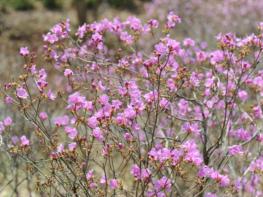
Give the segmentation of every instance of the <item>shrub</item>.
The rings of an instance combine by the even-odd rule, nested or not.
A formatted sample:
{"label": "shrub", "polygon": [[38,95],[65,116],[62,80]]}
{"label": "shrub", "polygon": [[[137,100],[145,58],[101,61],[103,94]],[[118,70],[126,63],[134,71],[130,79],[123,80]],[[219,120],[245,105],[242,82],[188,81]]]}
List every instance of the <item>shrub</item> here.
{"label": "shrub", "polygon": [[230,32],[235,32],[241,36],[245,36],[251,32],[251,31],[255,31],[255,24],[250,22],[260,20],[263,16],[262,12],[263,6],[263,1],[259,0],[248,1],[246,0],[224,0],[220,1],[216,0],[190,0],[186,1],[176,0],[154,0],[146,5],[146,15],[151,18],[153,17],[157,18],[161,21],[165,20],[166,15],[170,10],[174,10],[177,14],[181,16],[183,20],[183,25],[179,29],[185,36],[195,38],[196,40],[209,42],[210,45],[214,44],[213,40],[215,35],[221,32],[225,33]]}
{"label": "shrub", "polygon": [[[152,19],[145,23],[135,17],[129,17],[124,23],[118,19],[111,21],[105,19],[101,21],[81,26],[75,34],[71,34],[69,21],[59,23],[43,36],[44,44],[42,55],[46,58],[46,69],[36,63],[37,55],[27,47],[21,47],[20,54],[25,60],[24,71],[17,79],[5,84],[3,89],[5,105],[26,121],[26,125],[20,127],[21,121],[13,121],[11,117],[4,118],[0,125],[1,131],[4,141],[2,146],[16,162],[19,158],[21,168],[28,170],[28,174],[34,178],[38,189],[44,194],[50,196],[106,196],[110,195],[119,196],[231,196],[262,195],[262,182],[263,162],[262,147],[263,137],[261,124],[263,116],[261,106],[263,91],[262,58],[263,42],[262,38],[263,24],[259,24],[259,32],[240,39],[232,33],[222,34],[217,37],[218,48],[210,51],[193,39],[187,38],[180,42],[171,37],[170,33],[182,20],[171,11],[164,25],[159,25],[158,20]],[[160,31],[162,35],[149,53],[137,44],[147,37],[154,37]],[[106,40],[116,36],[116,44],[108,48]],[[54,66],[48,74],[45,70]]]}

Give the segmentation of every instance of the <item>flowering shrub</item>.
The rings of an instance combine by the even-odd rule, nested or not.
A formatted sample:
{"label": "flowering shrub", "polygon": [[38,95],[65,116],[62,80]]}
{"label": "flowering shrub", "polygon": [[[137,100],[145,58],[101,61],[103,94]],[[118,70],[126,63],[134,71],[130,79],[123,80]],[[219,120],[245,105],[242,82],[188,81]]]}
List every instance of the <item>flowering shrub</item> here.
{"label": "flowering shrub", "polygon": [[168,12],[171,10],[175,10],[178,15],[182,17],[183,21],[183,25],[181,25],[179,29],[185,36],[208,42],[210,45],[214,44],[213,37],[220,32],[236,32],[240,35],[244,36],[248,34],[255,29],[255,25],[252,21],[256,21],[263,17],[262,11],[263,5],[263,1],[259,0],[209,0],[210,1],[202,0],[189,0],[185,1],[177,0],[154,0],[146,4],[145,8],[147,12],[148,17],[157,17],[160,21],[164,21]]}
{"label": "flowering shrub", "polygon": [[[218,49],[210,51],[206,50],[198,42],[188,38],[181,43],[169,35],[181,19],[171,11],[166,18],[166,23],[162,27],[157,20],[152,19],[145,23],[135,17],[130,17],[124,22],[117,19],[110,21],[106,19],[79,27],[75,34],[71,33],[69,21],[62,22],[54,26],[47,34],[43,35],[44,45],[42,54],[46,64],[42,66],[37,64],[37,55],[27,47],[21,48],[20,54],[25,60],[24,71],[17,79],[5,84],[2,90],[6,107],[13,110],[23,118],[27,126],[19,127],[22,121],[13,121],[11,117],[7,117],[0,123],[1,135],[4,139],[2,147],[12,158],[26,162],[19,164],[35,181],[36,187],[42,194],[50,196],[150,196],[243,196],[247,195],[262,196],[262,180],[263,164],[262,145],[263,141],[261,104],[263,93],[263,73],[261,64],[263,45],[263,23],[259,24],[259,32],[240,39],[232,33],[222,34],[217,37]],[[144,38],[153,36],[161,29],[162,35],[149,53],[137,46]],[[51,70],[49,76],[46,69]]]}

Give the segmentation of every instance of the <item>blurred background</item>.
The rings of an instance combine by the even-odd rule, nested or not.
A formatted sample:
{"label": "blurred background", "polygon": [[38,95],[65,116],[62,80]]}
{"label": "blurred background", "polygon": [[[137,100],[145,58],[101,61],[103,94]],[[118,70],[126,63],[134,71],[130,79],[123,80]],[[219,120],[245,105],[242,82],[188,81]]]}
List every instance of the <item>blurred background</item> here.
{"label": "blurred background", "polygon": [[220,32],[234,32],[239,36],[244,36],[255,30],[257,22],[263,21],[263,0],[0,0],[0,76],[3,81],[9,74],[14,72],[17,65],[21,64],[21,59],[17,54],[20,46],[26,45],[35,50],[40,44],[42,40],[42,34],[48,31],[49,28],[56,23],[69,18],[75,29],[81,24],[98,20],[107,17],[111,19],[117,17],[124,19],[131,15],[135,15],[145,21],[151,18],[155,18],[164,21],[167,13],[173,11],[182,18],[182,22],[177,28],[174,36],[179,40],[186,37],[190,37],[200,41],[206,41],[209,47],[215,46],[214,37]]}
{"label": "blurred background", "polygon": [[22,46],[30,46],[30,49],[37,51],[42,42],[42,35],[48,31],[53,25],[68,18],[70,19],[73,30],[85,22],[91,22],[105,17],[112,18],[116,17],[125,18],[129,15],[143,13],[143,8],[144,4],[148,0],[0,0],[0,73],[1,81],[3,81],[13,73],[16,71],[18,65],[21,65],[22,61],[18,54],[19,48]]}

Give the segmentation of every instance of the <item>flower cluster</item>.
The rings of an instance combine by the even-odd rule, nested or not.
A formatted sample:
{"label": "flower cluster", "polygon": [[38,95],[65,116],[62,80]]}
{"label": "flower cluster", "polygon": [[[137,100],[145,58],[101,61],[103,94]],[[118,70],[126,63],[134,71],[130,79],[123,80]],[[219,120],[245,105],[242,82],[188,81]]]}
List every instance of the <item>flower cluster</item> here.
{"label": "flower cluster", "polygon": [[229,185],[230,183],[230,181],[227,175],[223,175],[221,174],[217,171],[213,169],[208,167],[209,166],[203,166],[198,173],[198,176],[207,178],[211,178],[212,179],[219,183],[221,187],[225,187]]}

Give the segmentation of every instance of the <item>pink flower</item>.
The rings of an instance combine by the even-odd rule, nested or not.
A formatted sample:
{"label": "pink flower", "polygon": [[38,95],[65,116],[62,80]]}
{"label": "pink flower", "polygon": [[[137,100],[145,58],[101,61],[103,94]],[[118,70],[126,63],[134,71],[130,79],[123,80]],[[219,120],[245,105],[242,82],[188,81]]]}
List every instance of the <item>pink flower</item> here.
{"label": "pink flower", "polygon": [[196,51],[196,59],[198,62],[202,62],[206,60],[207,58],[207,54],[206,53],[202,51],[198,51],[197,53]]}
{"label": "pink flower", "polygon": [[28,139],[25,135],[24,135],[20,137],[20,140],[21,146],[29,146],[30,143]]}
{"label": "pink flower", "polygon": [[42,93],[43,91],[46,86],[47,87],[48,84],[45,79],[38,79],[36,82],[37,86]]}
{"label": "pink flower", "polygon": [[89,182],[89,188],[92,189],[97,187],[97,184],[95,182],[91,182],[90,184]]}
{"label": "pink flower", "polygon": [[102,132],[100,128],[98,127],[96,127],[92,132],[92,136],[94,137],[99,141],[103,141],[104,139],[103,133]]}
{"label": "pink flower", "polygon": [[195,41],[190,38],[186,38],[185,40],[184,38],[183,45],[187,47],[191,47],[195,46]]}
{"label": "pink flower", "polygon": [[0,135],[5,129],[5,127],[2,121],[0,121]]}
{"label": "pink flower", "polygon": [[29,55],[30,51],[29,53],[28,47],[21,47],[20,50],[20,54],[21,56],[25,56]]}
{"label": "pink flower", "polygon": [[99,100],[100,104],[105,105],[109,103],[109,98],[105,93],[103,96],[102,94],[99,98]]}
{"label": "pink flower", "polygon": [[246,91],[242,90],[241,89],[238,93],[238,96],[240,100],[244,102],[245,101],[248,99],[248,95]]}
{"label": "pink flower", "polygon": [[168,84],[166,84],[170,91],[174,91],[176,88],[176,87],[175,83],[173,79],[169,78],[166,83]]}
{"label": "pink flower", "polygon": [[242,69],[245,70],[249,70],[247,69],[251,68],[252,65],[248,62],[244,61],[244,63],[242,60]]}
{"label": "pink flower", "polygon": [[27,91],[23,88],[21,87],[16,89],[16,94],[18,98],[23,99],[27,99],[28,95]]}
{"label": "pink flower", "polygon": [[77,143],[75,142],[68,144],[68,147],[69,151],[74,151],[76,149]]}
{"label": "pink flower", "polygon": [[210,176],[210,175],[213,171],[213,169],[212,169],[205,165],[206,166],[202,166],[199,170],[198,175],[200,177],[206,177]]}
{"label": "pink flower", "polygon": [[5,127],[10,126],[12,125],[12,118],[8,116],[8,117],[5,118],[3,122],[4,126],[7,126]]}
{"label": "pink flower", "polygon": [[87,31],[87,26],[88,25],[84,24],[78,28],[76,35],[81,39],[84,37]]}
{"label": "pink flower", "polygon": [[165,109],[169,109],[170,103],[166,98],[162,98],[160,101],[159,105],[161,105],[159,106]]}
{"label": "pink flower", "polygon": [[89,170],[86,174],[86,179],[89,181],[94,178],[94,170]]}
{"label": "pink flower", "polygon": [[83,106],[83,108],[89,111],[92,111],[93,109],[93,102],[91,101],[86,101]]}
{"label": "pink flower", "polygon": [[64,126],[68,124],[69,122],[69,117],[66,115],[62,116],[60,116],[55,118],[54,120],[54,124],[57,126]]}
{"label": "pink flower", "polygon": [[178,113],[181,115],[186,115],[191,109],[189,106],[189,102],[183,99],[180,99],[178,103],[177,102],[178,108]]}
{"label": "pink flower", "polygon": [[258,139],[256,140],[262,143],[263,143],[263,134],[261,133],[262,134],[258,134],[256,139]]}
{"label": "pink flower", "polygon": [[169,160],[170,158],[171,160],[172,153],[171,155],[171,150],[167,148],[161,148],[158,147],[151,149],[148,154],[152,159],[160,162],[163,163]]}
{"label": "pink flower", "polygon": [[235,35],[233,33],[229,33],[225,34],[219,33],[221,34],[217,35],[217,40],[220,41],[221,44],[230,48],[236,46],[236,40],[237,40]]}
{"label": "pink flower", "polygon": [[138,165],[136,164],[134,164],[131,169],[131,173],[134,177],[136,180],[140,180],[145,181],[149,180],[149,179],[151,175],[151,171],[148,169],[140,169]]}
{"label": "pink flower", "polygon": [[131,142],[133,140],[133,136],[129,133],[128,132],[124,134],[124,139],[129,142]]}
{"label": "pink flower", "polygon": [[48,116],[46,112],[41,112],[40,111],[39,116],[41,120],[45,120],[49,117]]}
{"label": "pink flower", "polygon": [[262,31],[263,31],[263,22],[260,22],[258,25],[259,30]]}
{"label": "pink flower", "polygon": [[158,60],[155,56],[151,56],[150,58],[145,61],[144,61],[143,65],[148,68],[153,66],[153,65],[157,64]]}
{"label": "pink flower", "polygon": [[163,43],[161,42],[159,43],[154,46],[156,55],[160,56],[165,55],[168,51],[168,47]]}
{"label": "pink flower", "polygon": [[65,77],[69,77],[69,76],[73,75],[73,71],[70,69],[65,69],[64,74]]}
{"label": "pink flower", "polygon": [[5,104],[12,104],[13,102],[13,98],[9,96],[6,96],[4,100]]}
{"label": "pink flower", "polygon": [[216,197],[218,196],[214,193],[209,192],[205,194],[205,197]]}
{"label": "pink flower", "polygon": [[104,176],[102,176],[100,180],[100,184],[105,185],[106,183],[106,177]]}
{"label": "pink flower", "polygon": [[158,21],[154,19],[150,19],[148,22],[148,24],[150,27],[151,28],[158,28],[159,26],[159,22]]}
{"label": "pink flower", "polygon": [[51,34],[50,32],[45,35],[43,35],[43,40],[46,42],[50,42],[48,43],[53,44],[59,40],[57,36],[53,34]]}
{"label": "pink flower", "polygon": [[236,130],[230,132],[230,136],[232,136],[236,138],[244,141],[249,140],[252,136],[251,132],[243,128],[240,128]]}
{"label": "pink flower", "polygon": [[230,183],[230,178],[229,180],[228,176],[224,175],[221,175],[219,178],[219,182],[221,187],[227,187]]}
{"label": "pink flower", "polygon": [[237,145],[232,145],[234,146],[230,146],[228,149],[229,154],[233,156],[235,155],[242,154],[244,153],[242,147],[243,146]]}
{"label": "pink flower", "polygon": [[136,116],[136,111],[132,108],[134,107],[128,106],[124,111],[124,115],[127,119],[131,119],[131,120],[135,118]]}
{"label": "pink flower", "polygon": [[176,25],[176,24],[181,23],[181,18],[178,16],[173,13],[175,12],[169,12],[168,17],[167,15],[167,20],[166,25],[168,29],[174,28]]}
{"label": "pink flower", "polygon": [[222,51],[218,50],[211,52],[210,55],[210,60],[211,64],[215,65],[220,62],[222,62],[224,59],[224,53]]}
{"label": "pink flower", "polygon": [[191,163],[195,164],[197,166],[201,165],[203,161],[202,157],[198,149],[197,145],[194,140],[189,140],[187,141],[182,144],[182,148],[184,149],[185,153],[184,160]]}
{"label": "pink flower", "polygon": [[150,92],[144,95],[144,97],[147,103],[151,103],[157,99],[157,92],[153,91]]}
{"label": "pink flower", "polygon": [[263,172],[263,156],[260,156],[259,158],[254,161],[252,161],[249,167],[249,170],[253,172]]}
{"label": "pink flower", "polygon": [[214,78],[212,77],[210,77],[206,79],[205,82],[205,87],[210,88],[213,86],[214,82]]}
{"label": "pink flower", "polygon": [[54,100],[56,99],[56,95],[50,90],[48,90],[48,94],[47,95],[49,99],[53,101]]}
{"label": "pink flower", "polygon": [[138,165],[134,164],[131,169],[131,173],[137,180],[140,179],[141,170]]}
{"label": "pink flower", "polygon": [[145,181],[149,181],[149,180],[151,176],[151,172],[148,168],[146,169],[142,169],[141,176],[141,180]]}
{"label": "pink flower", "polygon": [[69,21],[67,18],[66,22],[61,23],[57,24],[56,25],[52,27],[51,31],[49,32],[45,35],[43,35],[43,37],[44,41],[49,43],[52,44],[53,44],[58,41],[64,39],[68,37],[70,30],[70,26]]}
{"label": "pink flower", "polygon": [[261,108],[261,106],[255,106],[252,108],[252,112],[255,118],[257,119],[262,118],[263,114]]}
{"label": "pink flower", "polygon": [[110,181],[110,185],[109,183],[111,189],[115,190],[116,189],[120,186],[119,181],[116,179],[111,179]]}
{"label": "pink flower", "polygon": [[194,122],[196,123],[191,123],[187,122],[183,124],[182,129],[184,132],[191,134],[191,133],[195,135],[195,136],[199,136],[199,135],[201,131],[200,127],[199,127],[198,123]]}
{"label": "pink flower", "polygon": [[125,43],[129,45],[132,44],[134,39],[132,35],[128,34],[128,32],[121,32],[120,35],[120,40],[121,40]]}
{"label": "pink flower", "polygon": [[[168,37],[167,37],[164,39],[167,44],[167,46],[170,52],[173,52],[173,54],[179,54],[180,48],[181,50],[180,44],[179,42],[175,40]],[[175,66],[177,66],[176,63]]]}
{"label": "pink flower", "polygon": [[122,102],[118,100],[112,100],[112,105],[115,110],[119,109],[122,105]]}
{"label": "pink flower", "polygon": [[14,145],[18,143],[20,140],[18,136],[13,136],[12,135],[11,140]]}
{"label": "pink flower", "polygon": [[59,144],[57,147],[56,153],[60,153],[64,152],[64,145],[63,144]]}
{"label": "pink flower", "polygon": [[203,177],[211,178],[212,179],[216,181],[220,184],[221,187],[225,187],[229,185],[230,183],[230,178],[229,180],[228,176],[220,174],[220,173],[212,168],[211,168],[207,166],[202,166],[204,167],[201,167],[198,173],[198,176]]}
{"label": "pink flower", "polygon": [[94,116],[90,117],[87,121],[87,123],[89,127],[94,129],[95,128],[96,128],[99,122],[98,123],[97,117]]}
{"label": "pink flower", "polygon": [[70,95],[69,94],[68,100],[68,104],[67,109],[74,110],[79,110],[85,108],[85,107],[87,103],[85,96],[80,95],[80,93],[78,92],[76,92],[74,93]]}
{"label": "pink flower", "polygon": [[75,139],[78,134],[78,132],[76,128],[68,126],[67,127],[66,125],[65,130],[67,134],[70,139]]}
{"label": "pink flower", "polygon": [[129,26],[131,30],[136,31],[142,31],[143,27],[141,23],[141,20],[138,18],[133,16],[129,16],[125,23],[125,24]]}
{"label": "pink flower", "polygon": [[170,191],[172,183],[171,180],[164,176],[162,178],[156,181],[155,181],[154,185],[154,189],[158,192],[163,190]]}

